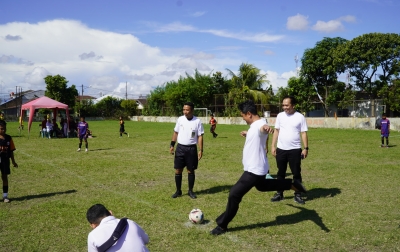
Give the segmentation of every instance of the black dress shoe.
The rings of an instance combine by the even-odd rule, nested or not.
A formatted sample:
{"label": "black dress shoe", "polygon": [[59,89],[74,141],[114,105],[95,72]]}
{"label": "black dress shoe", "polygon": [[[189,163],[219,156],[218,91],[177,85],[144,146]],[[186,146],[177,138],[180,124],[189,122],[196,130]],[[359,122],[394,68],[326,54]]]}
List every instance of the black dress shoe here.
{"label": "black dress shoe", "polygon": [[299,204],[305,204],[305,202],[302,198],[300,194],[295,194],[294,197],[294,201]]}
{"label": "black dress shoe", "polygon": [[191,192],[189,189],[188,194],[192,199],[196,199],[197,198],[196,194],[192,191]]}
{"label": "black dress shoe", "polygon": [[276,202],[280,201],[284,199],[283,194],[279,193],[275,193],[275,194],[271,199],[272,202]]}
{"label": "black dress shoe", "polygon": [[218,236],[216,235],[220,235],[225,233],[229,230],[226,229],[228,228],[224,229],[219,226],[218,226],[215,228],[211,231],[210,230],[210,234]]}
{"label": "black dress shoe", "polygon": [[172,195],[172,198],[176,198],[182,195],[182,191],[178,190]]}

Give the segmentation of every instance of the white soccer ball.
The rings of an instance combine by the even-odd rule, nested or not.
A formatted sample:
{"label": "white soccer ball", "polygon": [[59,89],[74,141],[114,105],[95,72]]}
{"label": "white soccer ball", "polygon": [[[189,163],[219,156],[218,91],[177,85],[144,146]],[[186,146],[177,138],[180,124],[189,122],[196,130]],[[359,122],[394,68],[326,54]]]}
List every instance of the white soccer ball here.
{"label": "white soccer ball", "polygon": [[204,216],[203,212],[199,209],[192,209],[189,214],[189,220],[194,224],[199,224],[203,222],[204,218]]}

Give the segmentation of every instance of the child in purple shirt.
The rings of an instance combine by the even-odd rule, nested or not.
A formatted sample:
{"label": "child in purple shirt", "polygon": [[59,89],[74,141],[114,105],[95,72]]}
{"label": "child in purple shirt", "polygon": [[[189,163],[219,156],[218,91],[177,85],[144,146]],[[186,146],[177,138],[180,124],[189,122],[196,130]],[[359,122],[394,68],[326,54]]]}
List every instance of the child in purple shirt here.
{"label": "child in purple shirt", "polygon": [[[385,147],[388,148],[389,140],[388,140],[390,132],[390,121],[386,118],[386,114],[384,113],[382,114],[381,125],[381,147]],[[386,147],[384,144],[384,138],[386,138]]]}

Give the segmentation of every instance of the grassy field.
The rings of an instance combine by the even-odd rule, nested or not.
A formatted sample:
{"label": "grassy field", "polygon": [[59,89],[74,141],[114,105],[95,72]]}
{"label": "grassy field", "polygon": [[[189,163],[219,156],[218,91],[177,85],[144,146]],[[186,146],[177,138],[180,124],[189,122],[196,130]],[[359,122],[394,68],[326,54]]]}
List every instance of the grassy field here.
{"label": "grassy field", "polygon": [[[174,124],[165,123],[126,122],[126,129],[130,134],[130,138],[119,138],[118,121],[88,122],[95,138],[89,139],[89,152],[77,153],[78,139],[43,139],[38,137],[38,123],[33,124],[30,139],[25,129],[19,137],[16,123],[9,123],[7,132],[12,135],[17,148],[15,155],[19,168],[11,168],[9,196],[12,201],[8,204],[0,202],[0,251],[86,251],[87,234],[92,230],[86,220],[86,211],[92,204],[101,203],[113,211],[118,218],[126,216],[137,222],[151,236],[148,248],[153,251],[400,251],[400,183],[399,150],[400,132],[391,132],[391,148],[380,148],[379,131],[323,129],[309,129],[309,157],[303,161],[303,179],[308,191],[305,205],[295,204],[292,192],[285,193],[285,201],[270,203],[273,192],[263,193],[253,189],[244,197],[237,215],[230,225],[230,232],[218,237],[210,236],[209,231],[215,227],[215,218],[224,211],[230,187],[234,184],[242,173],[242,151],[244,140],[238,133],[248,127],[243,125],[217,125],[218,138],[213,139],[207,128],[204,143],[204,156],[197,171],[195,188],[198,198],[194,200],[185,195],[175,200],[170,197],[175,190],[173,158],[168,151]],[[192,208],[201,208],[205,215],[205,222],[199,226],[190,224],[187,217]],[[277,172],[275,160],[269,155],[272,176]],[[183,176],[183,191],[187,192],[187,177]]]}

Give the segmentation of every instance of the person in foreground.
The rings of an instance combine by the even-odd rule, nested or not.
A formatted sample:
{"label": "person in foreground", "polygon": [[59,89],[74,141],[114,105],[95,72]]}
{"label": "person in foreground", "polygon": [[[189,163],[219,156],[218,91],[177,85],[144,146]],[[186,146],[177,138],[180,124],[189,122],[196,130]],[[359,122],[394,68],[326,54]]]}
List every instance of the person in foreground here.
{"label": "person in foreground", "polygon": [[268,134],[273,132],[274,130],[267,125],[265,119],[262,119],[257,113],[257,108],[253,101],[248,100],[238,105],[242,117],[250,127],[248,131],[242,131],[241,135],[246,138],[245,144],[243,150],[243,156],[242,160],[244,172],[234,186],[230,190],[225,212],[220,215],[216,220],[218,226],[210,232],[213,235],[220,235],[228,231],[228,225],[235,216],[239,208],[239,205],[244,195],[254,187],[261,192],[280,190],[292,190],[304,192],[306,191],[302,184],[295,181],[293,184],[291,179],[278,180],[274,179],[266,179],[266,175],[269,169],[268,159],[265,153],[266,145],[266,141]]}
{"label": "person in foreground", "polygon": [[[301,168],[301,160],[307,158],[309,149],[308,144],[308,138],[307,133],[308,129],[305,117],[300,113],[295,110],[296,101],[294,97],[288,96],[282,100],[282,107],[284,111],[278,114],[275,124],[275,131],[272,139],[271,148],[271,153],[276,159],[277,166],[278,168],[277,179],[285,179],[288,162],[293,176],[293,180],[302,183]],[[283,191],[278,190],[271,200],[273,202],[277,202],[283,200]],[[301,196],[301,192],[294,192],[294,202],[301,204],[305,204],[305,203]],[[301,148],[301,140],[303,141],[304,149]]]}
{"label": "person in foreground", "polygon": [[3,183],[3,202],[7,203],[11,202],[10,201],[8,197],[8,189],[9,185],[8,180],[8,176],[10,173],[10,158],[14,167],[18,167],[17,163],[15,161],[13,151],[15,150],[15,146],[13,141],[10,135],[6,134],[6,123],[4,120],[0,120],[0,165],[1,175]]}
{"label": "person in foreground", "polygon": [[[196,199],[197,197],[193,191],[195,180],[195,171],[198,166],[198,161],[202,158],[203,152],[203,140],[204,130],[200,119],[193,115],[194,105],[192,102],[186,102],[183,107],[183,114],[185,115],[179,117],[175,125],[170,146],[170,154],[174,156],[174,147],[177,140],[178,144],[176,149],[174,160],[175,176],[176,192],[172,195],[172,199],[182,195],[181,187],[182,183],[182,173],[185,166],[186,166],[188,174],[188,194],[192,199]],[[197,152],[197,145],[198,144],[199,149]]]}
{"label": "person in foreground", "polygon": [[[88,252],[103,251],[98,248],[105,243],[112,235],[120,220],[113,216],[111,211],[107,210],[105,206],[101,204],[95,204],[88,209],[87,214],[87,219],[93,229],[88,236]],[[119,239],[110,247],[106,250],[107,252],[120,251],[132,252],[139,251],[137,252],[149,251],[145,245],[149,243],[149,238],[145,231],[136,223],[128,218],[126,227]]]}

